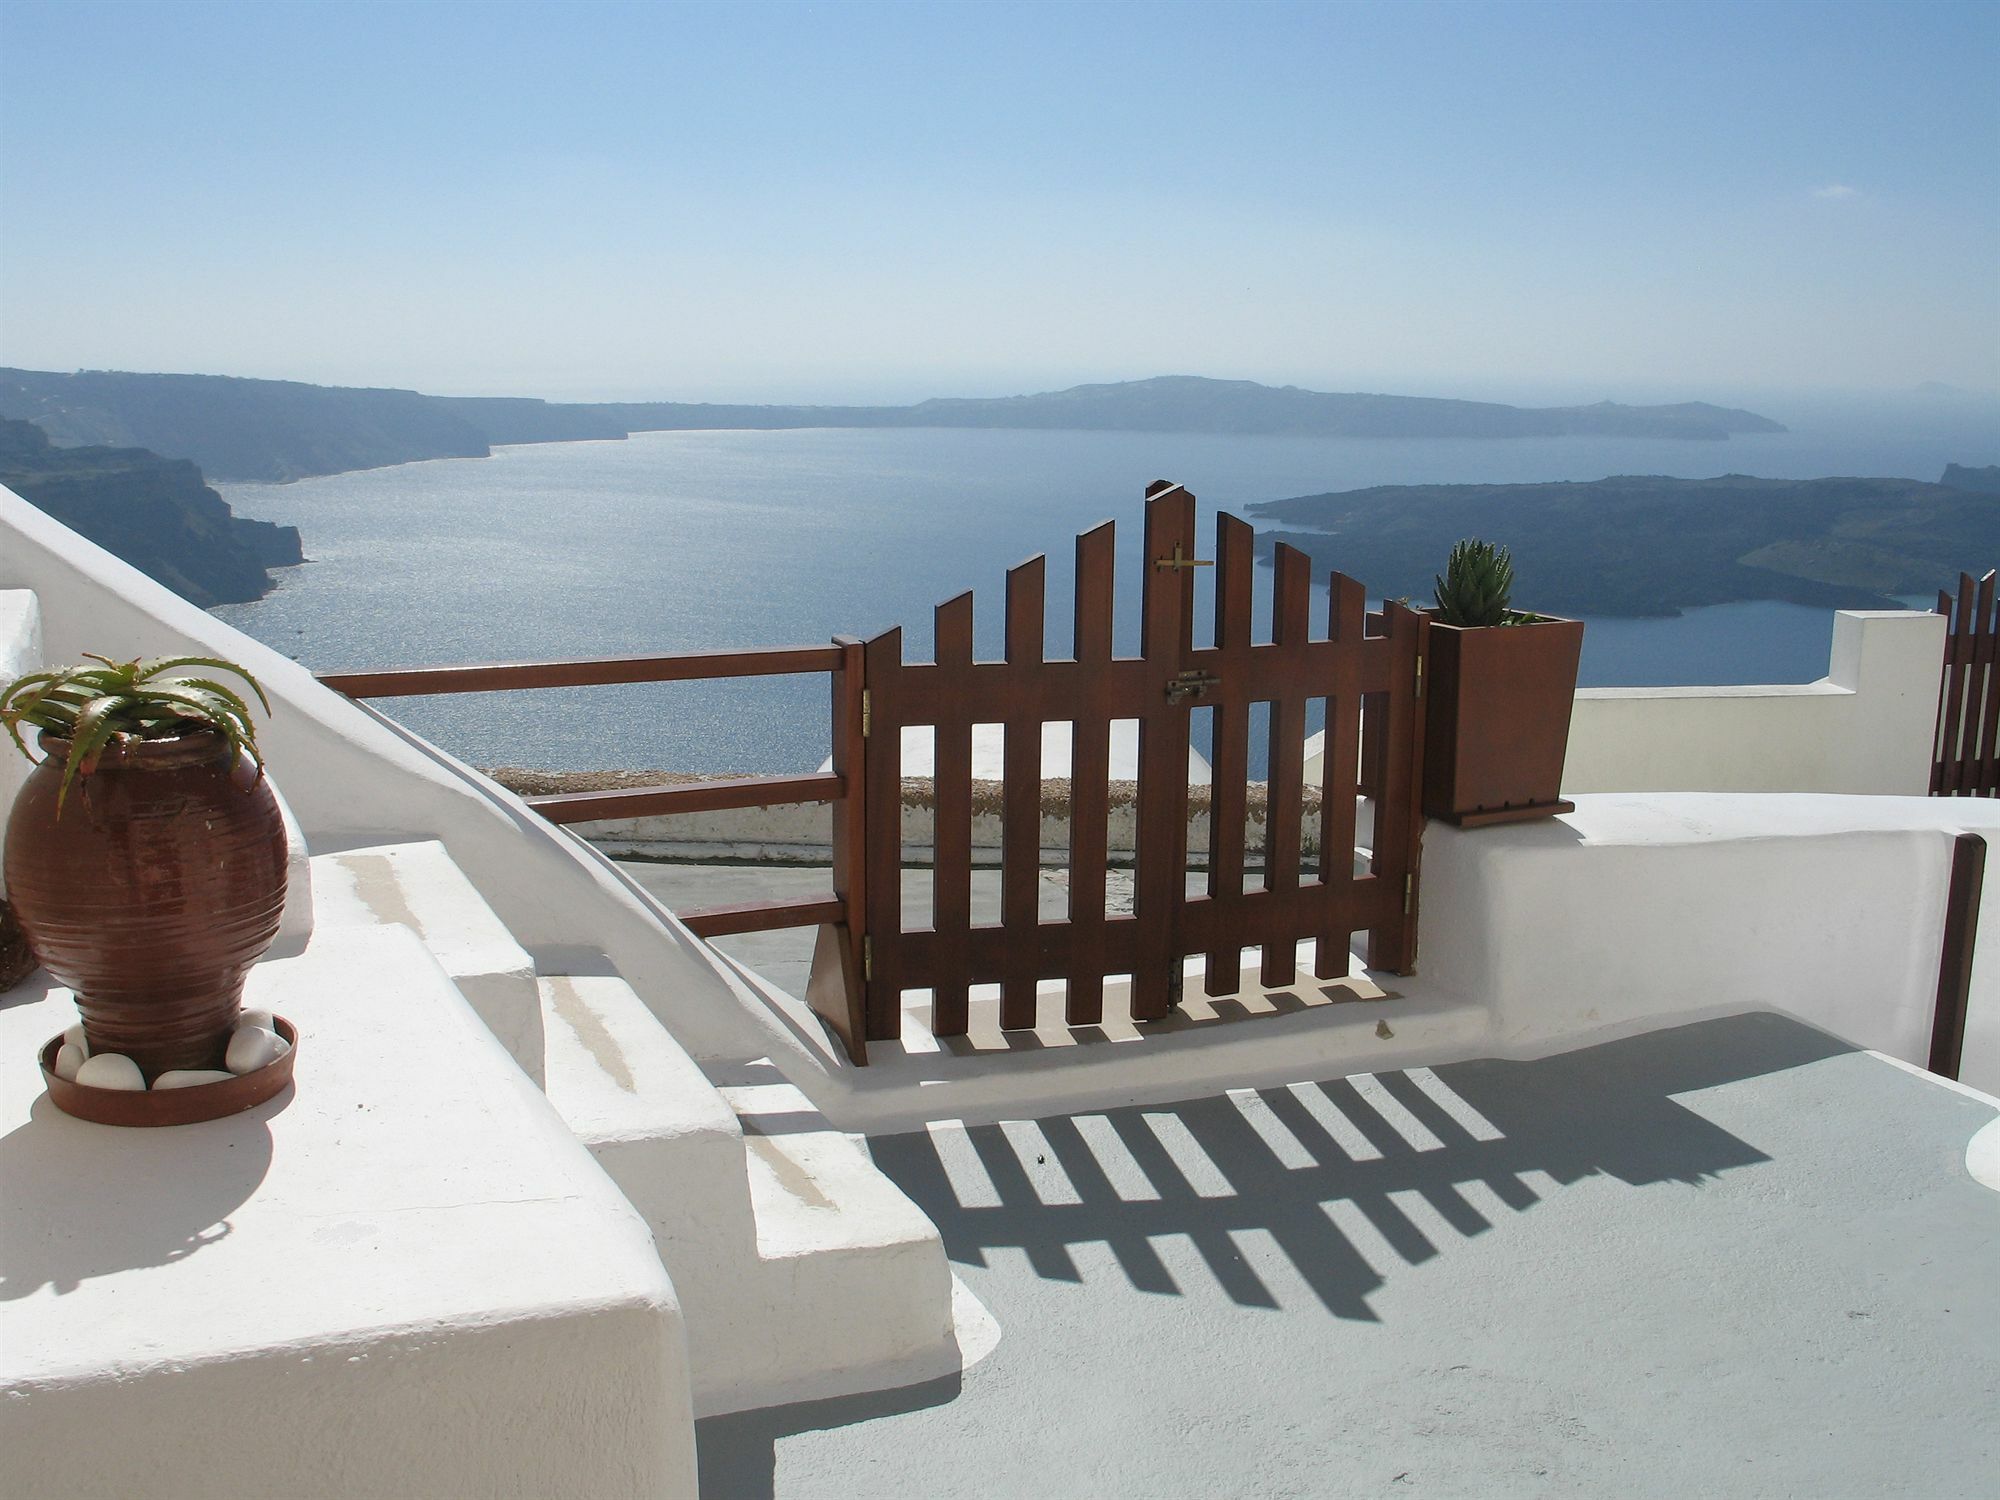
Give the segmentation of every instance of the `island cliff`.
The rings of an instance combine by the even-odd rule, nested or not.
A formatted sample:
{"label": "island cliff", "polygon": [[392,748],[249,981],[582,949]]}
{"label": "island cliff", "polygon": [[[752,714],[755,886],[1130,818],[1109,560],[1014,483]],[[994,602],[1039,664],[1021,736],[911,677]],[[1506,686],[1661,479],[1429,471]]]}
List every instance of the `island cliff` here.
{"label": "island cliff", "polygon": [[1670,615],[1695,606],[1764,599],[1828,608],[1902,608],[1896,597],[1935,591],[1964,567],[2000,564],[2000,497],[1944,483],[1878,478],[1767,479],[1735,474],[1700,480],[1620,475],[1590,482],[1385,486],[1275,501],[1249,507],[1262,524],[1285,528],[1258,533],[1263,549],[1283,541],[1362,581],[1373,593],[1426,600],[1454,541],[1473,535],[1504,541],[1514,556],[1519,607],[1557,614]]}
{"label": "island cliff", "polygon": [[134,448],[55,447],[41,428],[27,422],[0,419],[0,482],[48,514],[202,607],[258,599],[273,586],[267,569],[303,562],[298,529],[235,516],[193,463]]}

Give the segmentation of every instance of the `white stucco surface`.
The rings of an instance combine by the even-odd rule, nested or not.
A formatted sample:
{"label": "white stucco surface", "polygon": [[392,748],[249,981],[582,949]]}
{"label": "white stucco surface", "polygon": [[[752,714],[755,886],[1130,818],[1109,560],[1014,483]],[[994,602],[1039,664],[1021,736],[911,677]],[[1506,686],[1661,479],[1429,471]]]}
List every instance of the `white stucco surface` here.
{"label": "white stucco surface", "polygon": [[808,1065],[789,1038],[716,962],[710,950],[593,850],[533,814],[513,795],[393,723],[321,686],[307,669],[200,610],[0,487],[0,590],[32,588],[39,597],[46,655],[63,659],[89,649],[155,654],[197,650],[242,662],[263,682],[277,710],[259,730],[271,770],[315,849],[355,848],[419,838],[437,838],[529,954],[582,948],[606,954],[654,1011],[697,1057],[771,1056],[794,1069]]}
{"label": "white stucco surface", "polygon": [[[1963,830],[2000,842],[2000,804],[1991,800],[1799,795],[1656,793],[1579,796],[1577,810],[1556,820],[1467,832],[1432,823],[1426,833],[1419,967],[1425,981],[1482,998],[1492,1008],[1495,1044],[1504,1051],[1531,1052],[1556,1040],[1624,1032],[1668,1018],[1758,1007],[1796,1016],[1854,1043],[1920,1064],[1928,1058],[1953,840]],[[2000,1081],[2000,865],[1985,882],[1963,1077],[1991,1091]]]}
{"label": "white stucco surface", "polygon": [[1525,1062],[1496,1059],[1234,1090],[1166,1107],[1116,1108],[871,1139],[873,1155],[940,1225],[957,1271],[1002,1326],[998,1348],[962,1377],[851,1400],[817,1402],[701,1422],[704,1493],[795,1500],[984,1500],[988,1497],[1429,1496],[1449,1500],[1708,1496],[1989,1500],[2000,1465],[2000,1281],[1992,1275],[2000,1196],[1966,1175],[1965,1140],[1994,1119],[1995,1106],[1777,1016],[1751,1014],[1673,1028]]}
{"label": "white stucco surface", "polygon": [[[745,1130],[725,1093],[717,1090],[616,975],[543,978],[549,1101],[646,1220],[679,1292],[687,1321],[696,1410],[703,1414],[743,1409],[801,1396],[842,1394],[957,1369],[951,1281],[937,1231],[850,1139],[833,1131],[794,1089],[779,1126]],[[751,1089],[767,1108],[780,1083]]]}
{"label": "white stucco surface", "polygon": [[395,925],[418,934],[477,1014],[532,1080],[543,1081],[544,1037],[534,964],[438,841],[426,840],[317,855],[316,908],[320,921],[330,927]]}
{"label": "white stucco surface", "polygon": [[[45,665],[41,620],[37,595],[30,589],[0,587],[0,687]],[[33,766],[4,736],[0,736],[0,852],[5,850],[5,810],[10,808]],[[5,893],[4,874],[0,874],[0,897]]]}
{"label": "white stucco surface", "polygon": [[1835,614],[1827,676],[1811,684],[1738,687],[1584,688],[1576,696],[1563,782],[1564,795],[1632,790],[1822,792],[1923,795],[1928,787],[1947,621],[1933,612],[1841,611]]}
{"label": "white stucco surface", "polygon": [[123,1130],[70,1119],[43,1098],[33,1059],[38,1043],[75,1019],[67,993],[30,980],[0,1013],[0,1156],[8,1200],[0,1231],[0,1431],[9,1469],[43,1495],[549,1496],[692,1495],[694,1484],[689,1388],[679,1307],[645,1226],[483,1026],[411,933],[342,929],[298,958],[257,967],[248,1002],[287,1015],[302,1032],[294,1086],[267,1105],[230,1119],[163,1130]]}

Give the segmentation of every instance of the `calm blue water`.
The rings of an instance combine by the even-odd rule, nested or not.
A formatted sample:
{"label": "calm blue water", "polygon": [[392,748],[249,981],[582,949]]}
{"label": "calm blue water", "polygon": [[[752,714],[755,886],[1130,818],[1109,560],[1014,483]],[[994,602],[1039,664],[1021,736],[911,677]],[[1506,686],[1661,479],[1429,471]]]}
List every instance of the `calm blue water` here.
{"label": "calm blue water", "polygon": [[[351,668],[817,642],[902,624],[910,658],[928,655],[932,605],[972,587],[981,653],[999,655],[1003,571],[1036,551],[1049,553],[1049,650],[1067,648],[1073,534],[1108,517],[1120,522],[1120,589],[1127,650],[1136,624],[1140,500],[1145,482],[1165,476],[1188,484],[1207,510],[1370,484],[1575,479],[1639,472],[1698,477],[1733,471],[1781,478],[1860,473],[1935,477],[1947,461],[1985,463],[1995,456],[1991,427],[1827,416],[1814,420],[1764,406],[1794,431],[1718,444],[1580,439],[1442,442],[944,430],[653,433],[623,442],[522,446],[479,460],[443,460],[295,482],[221,487],[239,513],[300,526],[310,564],[284,572],[270,597],[215,613],[316,669]],[[772,771],[814,766],[827,750],[825,677],[397,700],[383,707],[474,764]],[[1588,686],[1805,681],[1825,674],[1831,622],[1828,612],[1758,602],[1699,610],[1675,620],[1592,620],[1582,676]]]}

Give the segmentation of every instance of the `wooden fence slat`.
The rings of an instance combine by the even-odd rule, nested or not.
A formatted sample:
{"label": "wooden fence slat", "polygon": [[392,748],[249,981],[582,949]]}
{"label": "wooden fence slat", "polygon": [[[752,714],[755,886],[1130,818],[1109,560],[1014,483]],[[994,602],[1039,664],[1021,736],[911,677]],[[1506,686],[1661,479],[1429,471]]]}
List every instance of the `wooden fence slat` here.
{"label": "wooden fence slat", "polygon": [[[1297,688],[1271,700],[1266,834],[1264,855],[1265,888],[1282,899],[1299,889],[1306,685],[1302,680]],[[1279,653],[1307,640],[1311,599],[1311,560],[1305,553],[1280,542],[1274,551],[1273,640],[1268,650]],[[1297,981],[1297,953],[1296,934],[1263,946],[1260,977],[1265,988],[1288,987]]]}
{"label": "wooden fence slat", "polygon": [[1996,571],[1989,570],[1979,582],[1976,610],[1977,635],[1973,683],[1968,701],[1981,703],[1977,739],[1970,752],[1968,789],[1977,795],[1989,796],[1995,793],[1996,731],[2000,731],[2000,664],[1996,664],[1996,640],[2000,640],[2000,622],[1995,616]]}
{"label": "wooden fence slat", "polygon": [[866,851],[869,926],[864,937],[864,972],[867,1040],[896,1040],[901,1034],[902,861],[902,768],[898,688],[902,667],[902,631],[894,627],[865,642],[865,660],[870,726],[866,759],[868,800],[874,814],[867,828]]}
{"label": "wooden fence slat", "polygon": [[866,849],[869,799],[864,763],[863,708],[865,685],[865,648],[859,639],[842,635],[833,641],[841,654],[841,668],[831,676],[831,769],[847,786],[847,796],[833,808],[831,864],[834,897],[842,906],[842,915],[819,932],[807,987],[806,1002],[840,1038],[852,1062],[867,1064],[865,994],[862,976],[861,940],[867,929]]}
{"label": "wooden fence slat", "polygon": [[547,821],[562,825],[621,818],[663,816],[742,808],[839,801],[845,794],[844,778],[835,773],[810,773],[801,775],[727,778],[644,787],[614,788],[600,791],[541,795],[522,799]]}
{"label": "wooden fence slat", "polygon": [[706,938],[829,924],[844,921],[845,904],[830,893],[813,899],[775,898],[680,911],[676,914],[689,931]]}
{"label": "wooden fence slat", "polygon": [[1194,497],[1179,486],[1158,480],[1149,486],[1145,518],[1141,653],[1152,698],[1140,722],[1138,807],[1134,907],[1139,928],[1137,956],[1131,978],[1131,1013],[1136,1020],[1161,1020],[1179,999],[1182,965],[1174,925],[1175,911],[1185,898],[1189,713],[1165,700],[1167,684],[1183,669],[1191,652],[1193,570],[1183,564],[1195,557]]}
{"label": "wooden fence slat", "polygon": [[1329,594],[1329,639],[1349,647],[1336,658],[1337,670],[1327,702],[1326,727],[1323,742],[1319,877],[1323,887],[1324,919],[1316,934],[1315,975],[1322,979],[1345,978],[1350,971],[1353,928],[1343,917],[1352,910],[1361,711],[1359,688],[1366,605],[1365,588],[1357,581],[1337,572],[1331,576]]}
{"label": "wooden fence slat", "polygon": [[[932,927],[946,951],[965,942],[971,923],[972,701],[959,694],[936,717],[934,759],[934,847],[932,877]],[[941,669],[967,669],[973,658],[974,597],[969,591],[937,607],[934,613],[935,658]],[[962,971],[933,986],[931,1030],[939,1037],[965,1035],[969,1025],[968,983]]]}
{"label": "wooden fence slat", "polygon": [[1959,1076],[1968,1011],[1971,978],[1978,933],[1980,903],[1987,850],[1984,838],[1974,833],[1960,833],[1955,840],[1949,880],[1928,1066],[1931,1072],[1956,1081]]}
{"label": "wooden fence slat", "polygon": [[404,669],[319,673],[319,682],[353,698],[397,697],[561,687],[595,686],[837,671],[842,657],[834,645],[738,649],[518,663],[491,663]]}
{"label": "wooden fence slat", "polygon": [[1389,919],[1369,932],[1368,966],[1405,974],[1414,966],[1416,951],[1416,884],[1422,820],[1416,808],[1422,752],[1423,713],[1416,689],[1428,628],[1428,616],[1391,601],[1382,611],[1396,672],[1409,687],[1387,694],[1381,745],[1380,790],[1376,803],[1372,870],[1380,877],[1402,887],[1401,900],[1391,904]]}
{"label": "wooden fence slat", "polygon": [[1039,924],[1042,718],[1037,687],[1044,652],[1046,559],[1039,555],[1009,570],[1006,581],[1006,661],[1018,673],[1015,692],[1004,705],[1005,717],[1002,852],[1002,925],[1017,935],[1002,982],[1000,1011],[1002,1028],[1030,1028],[1036,1024],[1036,978],[1033,946],[1028,937]]}
{"label": "wooden fence slat", "polygon": [[[1074,712],[1071,764],[1071,838],[1068,916],[1075,933],[1067,974],[1066,1019],[1070,1025],[1093,1025],[1101,1022],[1105,963],[1104,939],[1108,834],[1109,715],[1101,710]],[[1082,681],[1101,684],[1108,676],[1113,647],[1115,572],[1115,524],[1106,522],[1076,539],[1074,654]],[[1104,701],[1101,692],[1085,692],[1085,700]]]}
{"label": "wooden fence slat", "polygon": [[1941,589],[1937,597],[1936,612],[1946,617],[1947,633],[1941,669],[1939,693],[1939,720],[1935,736],[1929,795],[1944,795],[1944,776],[1950,753],[1945,740],[1944,715],[1950,698],[1954,672],[1952,654],[1951,621],[1953,610],[1953,597]]}
{"label": "wooden fence slat", "polygon": [[[1244,887],[1245,844],[1250,704],[1240,685],[1252,642],[1254,529],[1232,515],[1219,514],[1216,520],[1215,654],[1220,685],[1208,696],[1214,702],[1210,792],[1208,893],[1215,898],[1241,897]],[[1242,946],[1226,944],[1207,951],[1204,962],[1204,989],[1209,996],[1233,995],[1240,987]]]}
{"label": "wooden fence slat", "polygon": [[1947,649],[1949,664],[1946,680],[1946,694],[1941,742],[1944,770],[1942,790],[1947,795],[1957,795],[1963,790],[1964,766],[1961,731],[1961,716],[1970,675],[1969,665],[1972,643],[1972,619],[1975,585],[1969,574],[1961,573],[1954,621]]}

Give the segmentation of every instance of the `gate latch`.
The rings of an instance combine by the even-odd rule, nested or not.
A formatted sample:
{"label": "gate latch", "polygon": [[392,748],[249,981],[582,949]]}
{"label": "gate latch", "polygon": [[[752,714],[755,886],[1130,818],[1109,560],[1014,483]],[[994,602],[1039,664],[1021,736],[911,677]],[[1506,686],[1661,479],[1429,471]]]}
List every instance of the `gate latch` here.
{"label": "gate latch", "polygon": [[1211,688],[1219,685],[1221,680],[1216,674],[1191,670],[1178,673],[1166,683],[1166,695],[1169,703],[1178,703],[1187,698],[1198,697]]}

